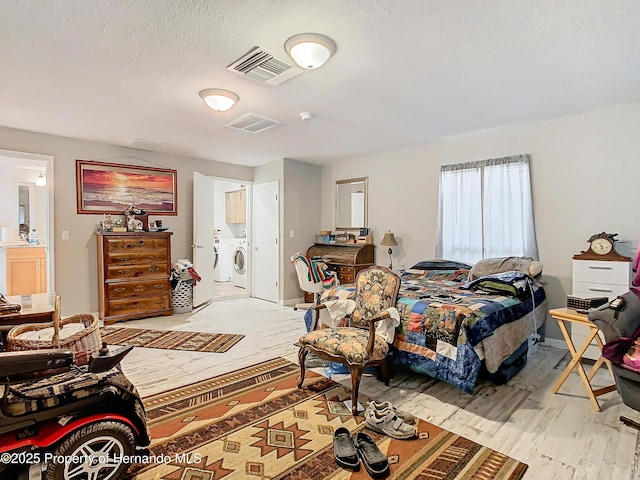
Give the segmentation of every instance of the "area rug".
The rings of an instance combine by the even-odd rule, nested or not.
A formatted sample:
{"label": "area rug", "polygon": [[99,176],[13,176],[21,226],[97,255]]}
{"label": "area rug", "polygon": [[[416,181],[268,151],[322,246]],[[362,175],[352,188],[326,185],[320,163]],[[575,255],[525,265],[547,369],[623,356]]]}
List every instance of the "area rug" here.
{"label": "area rug", "polygon": [[103,341],[116,345],[132,345],[140,347],[177,350],[219,353],[226,352],[239,342],[245,336],[238,334],[226,334],[159,330],[116,327],[100,327],[100,333]]}
{"label": "area rug", "polygon": [[[362,414],[354,418],[342,402],[351,397],[346,388],[309,370],[302,390],[296,388],[299,367],[283,359],[275,359],[243,369],[147,398],[145,402],[152,436],[151,456],[131,468],[129,478],[148,480],[286,479],[344,479],[371,478],[363,468],[358,472],[343,470],[334,461],[332,445],[334,429],[346,426],[352,433],[364,428]],[[397,441],[366,429],[389,459],[392,479],[484,479],[517,480],[524,475],[528,465],[419,419],[417,426],[418,437],[411,440]],[[361,394],[360,402],[367,399]]]}

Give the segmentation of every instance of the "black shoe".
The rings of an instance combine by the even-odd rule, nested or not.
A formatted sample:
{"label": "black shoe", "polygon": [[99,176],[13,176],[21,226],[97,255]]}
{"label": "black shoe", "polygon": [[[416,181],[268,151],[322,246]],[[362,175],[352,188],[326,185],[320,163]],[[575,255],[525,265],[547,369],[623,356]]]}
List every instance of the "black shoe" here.
{"label": "black shoe", "polygon": [[339,427],[334,433],[333,445],[334,451],[334,456],[337,464],[341,467],[354,470],[358,470],[360,466],[360,462],[358,457],[358,453],[352,437],[348,429],[344,427]]}
{"label": "black shoe", "polygon": [[358,454],[370,475],[374,477],[382,477],[389,474],[389,465],[387,457],[382,452],[370,436],[363,432],[359,432],[354,435],[354,440]]}

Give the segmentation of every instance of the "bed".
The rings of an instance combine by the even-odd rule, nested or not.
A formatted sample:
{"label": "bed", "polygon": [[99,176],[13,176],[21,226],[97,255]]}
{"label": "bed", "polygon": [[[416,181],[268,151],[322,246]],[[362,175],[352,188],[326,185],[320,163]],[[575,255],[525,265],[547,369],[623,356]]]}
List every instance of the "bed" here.
{"label": "bed", "polygon": [[[534,333],[544,324],[547,312],[546,294],[540,283],[524,271],[504,270],[491,273],[474,277],[472,267],[455,262],[429,261],[419,263],[402,274],[402,283],[396,307],[400,316],[400,325],[396,330],[393,363],[449,383],[470,394],[474,391],[483,363],[490,374],[498,371],[502,362],[509,358]],[[351,285],[343,285],[324,291],[322,301],[348,299],[356,289]]]}

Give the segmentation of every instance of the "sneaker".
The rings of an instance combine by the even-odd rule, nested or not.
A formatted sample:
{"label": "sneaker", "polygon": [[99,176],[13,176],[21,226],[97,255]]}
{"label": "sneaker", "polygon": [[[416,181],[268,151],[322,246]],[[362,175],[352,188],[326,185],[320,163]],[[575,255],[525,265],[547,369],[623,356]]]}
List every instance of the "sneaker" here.
{"label": "sneaker", "polygon": [[415,416],[410,413],[405,411],[399,410],[388,401],[382,402],[371,401],[367,403],[367,408],[373,410],[380,412],[387,410],[391,410],[401,419],[407,423],[414,424],[416,420]]}
{"label": "sneaker", "polygon": [[415,436],[417,432],[415,426],[410,425],[397,416],[394,411],[390,410],[379,412],[377,410],[369,409],[365,411],[365,427],[377,432],[383,434],[392,438],[402,440],[409,439]]}

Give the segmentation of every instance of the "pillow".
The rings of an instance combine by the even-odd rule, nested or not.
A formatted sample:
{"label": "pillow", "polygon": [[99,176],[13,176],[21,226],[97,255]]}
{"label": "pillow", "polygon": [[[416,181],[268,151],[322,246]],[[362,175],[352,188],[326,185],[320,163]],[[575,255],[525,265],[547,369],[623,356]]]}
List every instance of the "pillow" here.
{"label": "pillow", "polygon": [[540,274],[542,270],[542,263],[534,260],[530,257],[502,257],[498,258],[488,258],[478,261],[471,269],[469,276],[469,281],[488,275],[510,271],[515,271],[527,274],[532,277]]}

